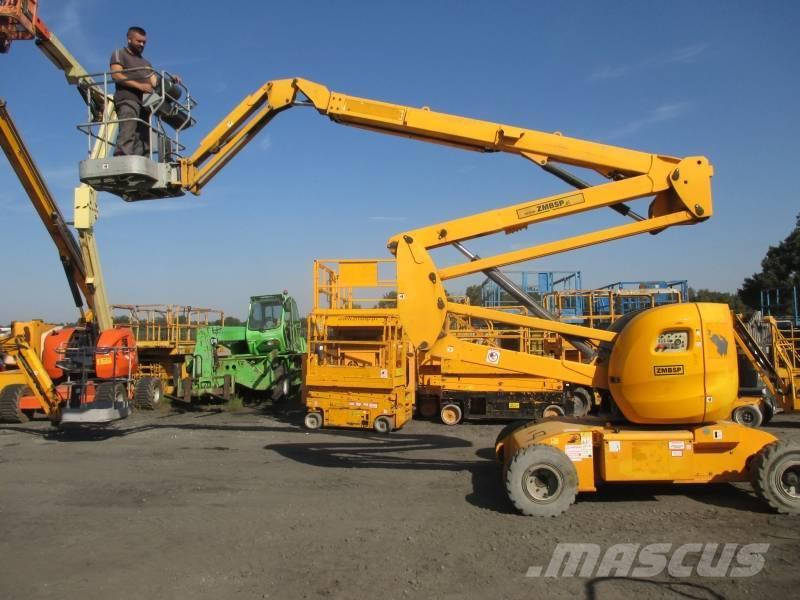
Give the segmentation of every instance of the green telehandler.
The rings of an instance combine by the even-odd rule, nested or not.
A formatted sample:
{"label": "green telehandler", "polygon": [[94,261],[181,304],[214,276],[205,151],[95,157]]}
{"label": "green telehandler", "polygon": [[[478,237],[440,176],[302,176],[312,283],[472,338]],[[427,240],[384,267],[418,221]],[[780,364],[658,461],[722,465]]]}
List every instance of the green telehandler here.
{"label": "green telehandler", "polygon": [[237,398],[247,403],[274,402],[287,398],[298,389],[301,383],[302,362],[306,351],[306,343],[296,302],[286,293],[251,296],[246,326],[225,326],[211,325],[197,329],[195,352],[185,360],[185,374],[177,397],[187,402],[194,400],[227,401]]}

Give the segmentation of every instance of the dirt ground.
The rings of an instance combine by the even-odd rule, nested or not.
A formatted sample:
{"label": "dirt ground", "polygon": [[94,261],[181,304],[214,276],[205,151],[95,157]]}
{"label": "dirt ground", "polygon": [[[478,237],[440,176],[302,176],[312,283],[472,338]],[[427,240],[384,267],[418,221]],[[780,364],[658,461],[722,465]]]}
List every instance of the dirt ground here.
{"label": "dirt ground", "polygon": [[[769,514],[746,486],[624,486],[584,496],[561,518],[542,520],[517,515],[506,498],[490,448],[501,424],[464,424],[453,428],[419,420],[385,438],[369,432],[330,430],[308,433],[290,419],[248,409],[235,412],[142,412],[108,430],[81,436],[53,434],[45,422],[0,427],[0,599],[67,598],[209,598],[616,598],[629,593],[644,598],[735,598],[770,593],[794,598],[800,586],[800,519]],[[596,578],[526,578],[529,566],[546,566],[558,542],[595,543],[604,548],[616,543],[770,543],[763,571],[751,578],[672,578],[666,573],[647,580]],[[768,429],[780,436],[800,439],[800,418],[778,416]]]}

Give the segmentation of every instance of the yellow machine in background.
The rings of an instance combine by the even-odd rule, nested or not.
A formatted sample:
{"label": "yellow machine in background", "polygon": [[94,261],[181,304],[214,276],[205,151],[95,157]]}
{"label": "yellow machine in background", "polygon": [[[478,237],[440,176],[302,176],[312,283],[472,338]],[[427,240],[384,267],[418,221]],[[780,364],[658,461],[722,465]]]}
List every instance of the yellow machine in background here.
{"label": "yellow machine in background", "polygon": [[305,427],[312,429],[327,426],[370,428],[382,434],[400,428],[412,418],[415,399],[415,356],[405,336],[394,301],[381,299],[387,291],[393,291],[395,281],[379,275],[380,269],[393,261],[385,260],[317,260],[315,264],[314,306],[308,321],[308,357],[305,367],[303,398],[308,411],[305,418]]}
{"label": "yellow machine in background", "polygon": [[[160,380],[163,393],[175,395],[178,383],[186,377],[185,366],[185,357],[194,355],[198,328],[207,327],[213,323],[224,324],[224,312],[220,310],[180,305],[131,305],[115,304],[110,307],[115,320],[131,328],[136,339],[139,359],[139,367],[135,377],[137,381],[141,379]],[[140,408],[155,409],[158,402],[151,402],[149,397]]]}
{"label": "yellow machine in background", "polygon": [[[0,422],[24,422],[30,419],[37,410],[42,410],[49,414],[53,412],[51,405],[53,385],[41,363],[41,359],[45,337],[52,332],[58,330],[61,326],[45,323],[39,319],[25,322],[12,322],[8,336],[0,336],[0,412]],[[36,391],[37,404],[32,407],[25,407],[21,399],[32,390]]]}

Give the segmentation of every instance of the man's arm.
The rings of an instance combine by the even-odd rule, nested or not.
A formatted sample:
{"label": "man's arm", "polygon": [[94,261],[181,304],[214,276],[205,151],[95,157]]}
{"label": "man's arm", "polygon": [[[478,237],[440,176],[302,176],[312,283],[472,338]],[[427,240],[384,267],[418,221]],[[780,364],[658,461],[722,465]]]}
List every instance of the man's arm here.
{"label": "man's arm", "polygon": [[110,65],[111,69],[111,76],[115,83],[122,86],[138,90],[144,93],[152,92],[156,84],[156,77],[153,72],[148,80],[133,80],[129,78],[129,74],[123,72],[123,66],[118,63],[113,63]]}

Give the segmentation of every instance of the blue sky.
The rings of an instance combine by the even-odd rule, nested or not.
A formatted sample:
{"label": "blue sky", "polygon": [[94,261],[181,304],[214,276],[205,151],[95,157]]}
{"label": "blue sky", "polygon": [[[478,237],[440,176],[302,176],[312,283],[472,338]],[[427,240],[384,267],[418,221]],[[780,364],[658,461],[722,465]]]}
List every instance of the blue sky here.
{"label": "blue sky", "polygon": [[[302,75],[341,92],[568,135],[661,154],[708,156],[714,165],[715,216],[704,223],[608,244],[531,263],[530,270],[581,270],[585,286],[595,286],[619,280],[688,279],[691,285],[733,292],[758,267],[768,247],[789,235],[800,207],[794,175],[800,150],[799,3],[783,1],[631,2],[435,1],[248,2],[240,14],[221,14],[219,3],[180,1],[41,0],[41,16],[89,71],[103,71],[112,50],[123,45],[125,28],[135,23],[149,30],[147,56],[157,67],[181,74],[199,102],[197,127],[183,136],[190,148],[246,95],[268,80]],[[401,231],[563,191],[566,187],[521,158],[500,154],[482,155],[339,126],[305,108],[284,112],[196,197],[130,204],[103,194],[97,234],[110,299],[117,303],[175,303],[218,308],[243,317],[249,295],[289,289],[305,312],[310,308],[313,258],[387,257],[385,240]],[[86,117],[81,100],[32,42],[18,42],[0,60],[3,98],[69,220],[78,164],[88,145],[75,126]],[[0,217],[4,260],[0,261],[0,324],[15,319],[73,320],[75,313],[55,250],[7,162],[0,160]],[[621,223],[612,211],[595,211],[585,218],[552,222],[509,237],[472,244],[482,255]],[[454,261],[453,252],[437,253],[439,265]],[[475,280],[462,280],[447,286],[454,293]]]}

